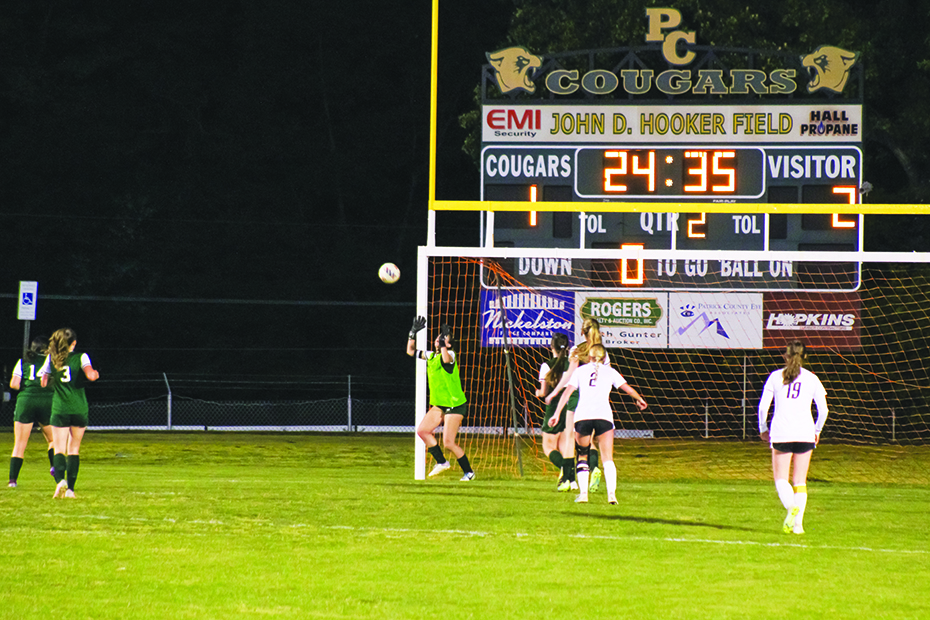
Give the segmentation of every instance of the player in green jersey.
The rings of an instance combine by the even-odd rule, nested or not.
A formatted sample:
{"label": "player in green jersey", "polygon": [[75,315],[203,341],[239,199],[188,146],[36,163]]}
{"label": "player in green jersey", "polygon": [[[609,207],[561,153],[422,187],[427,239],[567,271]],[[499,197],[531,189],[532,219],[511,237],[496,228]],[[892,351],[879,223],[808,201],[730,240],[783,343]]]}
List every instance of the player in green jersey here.
{"label": "player in green jersey", "polygon": [[84,386],[87,381],[97,381],[100,373],[94,369],[87,354],[75,352],[77,341],[74,330],[66,328],[55,331],[49,342],[48,357],[40,372],[42,387],[51,383],[55,386],[50,420],[53,428],[54,448],[54,473],[57,484],[53,497],[75,497],[74,490],[80,463],[79,454],[81,442],[88,423],[88,407]]}
{"label": "player in green jersey", "polygon": [[19,390],[14,413],[14,445],[10,461],[9,480],[9,487],[15,488],[24,459],[25,452],[34,424],[38,423],[48,444],[48,455],[50,464],[53,468],[53,439],[50,418],[53,393],[51,389],[42,387],[38,373],[46,354],[46,345],[49,339],[39,336],[31,341],[30,348],[18,362],[13,371],[10,384],[11,389]]}
{"label": "player in green jersey", "polygon": [[[602,344],[599,321],[592,318],[586,318],[582,324],[582,331],[585,341],[573,347],[569,352],[569,367],[563,374],[558,384],[544,400],[549,405],[559,402],[557,396],[568,384],[575,371],[580,365],[587,364],[590,360],[590,350],[593,346]],[[589,450],[588,461],[590,469],[589,490],[593,492],[598,490],[602,475],[599,465],[599,452],[592,446]],[[574,428],[574,411],[580,399],[580,394],[575,393],[566,407],[565,422],[569,430]],[[604,363],[610,365],[609,355],[605,355]],[[578,454],[578,445],[576,441],[575,446],[575,453]]]}
{"label": "player in green jersey", "polygon": [[[542,434],[543,451],[554,465],[562,471],[557,489],[561,492],[569,490],[575,482],[574,447],[572,429],[566,430],[566,422],[564,416],[554,428],[548,424],[559,401],[550,401],[546,406],[541,430]],[[559,383],[562,376],[569,366],[568,355],[568,338],[565,333],[553,332],[550,344],[550,349],[553,357],[541,365],[539,375],[539,387],[536,391],[537,398],[544,399]],[[572,403],[569,408],[573,411],[576,403]]]}
{"label": "player in green jersey", "polygon": [[463,391],[457,359],[449,326],[444,324],[434,344],[435,351],[416,350],[415,335],[426,326],[426,319],[420,315],[414,319],[407,343],[407,354],[426,361],[430,408],[419,425],[416,432],[426,445],[429,453],[433,456],[437,463],[428,476],[434,476],[451,467],[434,435],[436,428],[443,425],[443,445],[454,454],[463,471],[462,481],[471,481],[475,475],[463,448],[456,443],[457,434],[467,412],[467,400]]}

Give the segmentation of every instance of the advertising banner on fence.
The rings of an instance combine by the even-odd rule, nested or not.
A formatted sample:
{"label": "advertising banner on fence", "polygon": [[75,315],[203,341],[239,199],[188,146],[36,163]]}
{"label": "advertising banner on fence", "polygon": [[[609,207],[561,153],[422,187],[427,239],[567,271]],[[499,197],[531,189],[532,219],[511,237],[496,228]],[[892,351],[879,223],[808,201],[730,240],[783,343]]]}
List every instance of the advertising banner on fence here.
{"label": "advertising banner on fence", "polygon": [[608,347],[653,348],[667,348],[668,312],[668,294],[663,292],[644,292],[604,292],[578,293],[575,302],[578,308],[578,320],[575,326],[575,343],[583,342],[584,337],[581,333],[581,325],[586,318],[595,318],[600,325],[603,343]]}
{"label": "advertising banner on fence", "polygon": [[767,293],[765,297],[763,327],[765,347],[784,348],[789,341],[800,340],[809,347],[827,347],[839,350],[860,350],[861,302],[858,292],[842,293]]}
{"label": "advertising banner on fence", "polygon": [[763,344],[762,322],[763,308],[763,293],[670,293],[669,307],[669,348],[722,349],[760,349]]}
{"label": "advertising banner on fence", "polygon": [[574,332],[574,318],[575,314],[574,293],[562,291],[530,292],[500,291],[500,298],[496,289],[481,288],[480,301],[482,322],[481,337],[481,346],[488,347],[504,346],[503,314],[506,314],[508,329],[507,338],[511,347],[546,347],[550,344],[552,332],[557,331],[563,332],[571,336]]}

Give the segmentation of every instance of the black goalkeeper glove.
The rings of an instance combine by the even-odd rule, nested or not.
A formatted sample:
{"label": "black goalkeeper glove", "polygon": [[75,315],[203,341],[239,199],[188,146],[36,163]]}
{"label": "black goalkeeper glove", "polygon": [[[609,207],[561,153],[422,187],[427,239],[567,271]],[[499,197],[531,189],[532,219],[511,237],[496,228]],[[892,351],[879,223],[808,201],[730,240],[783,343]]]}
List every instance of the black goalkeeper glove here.
{"label": "black goalkeeper glove", "polygon": [[440,338],[444,340],[447,336],[449,336],[451,332],[450,326],[446,323],[441,324]]}
{"label": "black goalkeeper glove", "polygon": [[426,321],[425,317],[421,316],[417,316],[414,320],[411,329],[409,333],[409,339],[415,339],[417,333],[426,327]]}

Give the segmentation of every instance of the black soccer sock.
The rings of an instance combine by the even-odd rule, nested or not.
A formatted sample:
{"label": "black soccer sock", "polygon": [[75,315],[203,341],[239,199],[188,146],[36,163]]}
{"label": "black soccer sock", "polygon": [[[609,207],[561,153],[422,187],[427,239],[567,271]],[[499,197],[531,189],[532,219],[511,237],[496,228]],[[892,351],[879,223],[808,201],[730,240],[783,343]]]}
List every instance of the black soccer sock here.
{"label": "black soccer sock", "polygon": [[54,472],[55,482],[58,483],[65,477],[66,469],[66,455],[57,453],[54,456],[53,466],[55,471]]}
{"label": "black soccer sock", "polygon": [[48,452],[48,458],[50,466],[50,467],[54,467],[54,449],[49,447]]}
{"label": "black soccer sock", "polygon": [[575,458],[566,458],[563,463],[563,470],[565,473],[565,478],[570,482],[574,482],[576,479],[575,462]]}
{"label": "black soccer sock", "polygon": [[[549,460],[558,468],[563,468],[564,458],[558,450],[552,450],[548,455]],[[562,478],[565,478],[564,474]]]}
{"label": "black soccer sock", "polygon": [[467,455],[463,454],[463,456],[457,459],[458,462],[464,473],[468,473],[473,471],[470,465]]}
{"label": "black soccer sock", "polygon": [[590,447],[589,452],[588,462],[591,470],[598,467],[599,463],[599,455],[598,450]]}
{"label": "black soccer sock", "polygon": [[19,457],[11,457],[10,461],[9,482],[16,482],[22,466],[23,464],[23,459]]}
{"label": "black soccer sock", "polygon": [[439,445],[438,444],[429,448],[428,447],[428,452],[432,455],[435,460],[437,464],[442,464],[447,462],[447,461]]}
{"label": "black soccer sock", "polygon": [[78,474],[80,461],[79,455],[68,455],[66,459],[67,479],[68,488],[73,491]]}

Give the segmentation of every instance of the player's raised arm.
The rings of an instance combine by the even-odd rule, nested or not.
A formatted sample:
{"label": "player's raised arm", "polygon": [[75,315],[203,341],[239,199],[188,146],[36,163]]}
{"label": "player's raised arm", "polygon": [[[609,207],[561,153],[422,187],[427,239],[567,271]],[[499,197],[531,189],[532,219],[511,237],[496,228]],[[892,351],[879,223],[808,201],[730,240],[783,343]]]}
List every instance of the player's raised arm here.
{"label": "player's raised arm", "polygon": [[410,356],[416,356],[416,345],[415,340],[418,332],[425,328],[426,324],[426,319],[422,316],[417,316],[414,320],[410,331],[408,335],[408,340],[406,348],[407,354]]}

